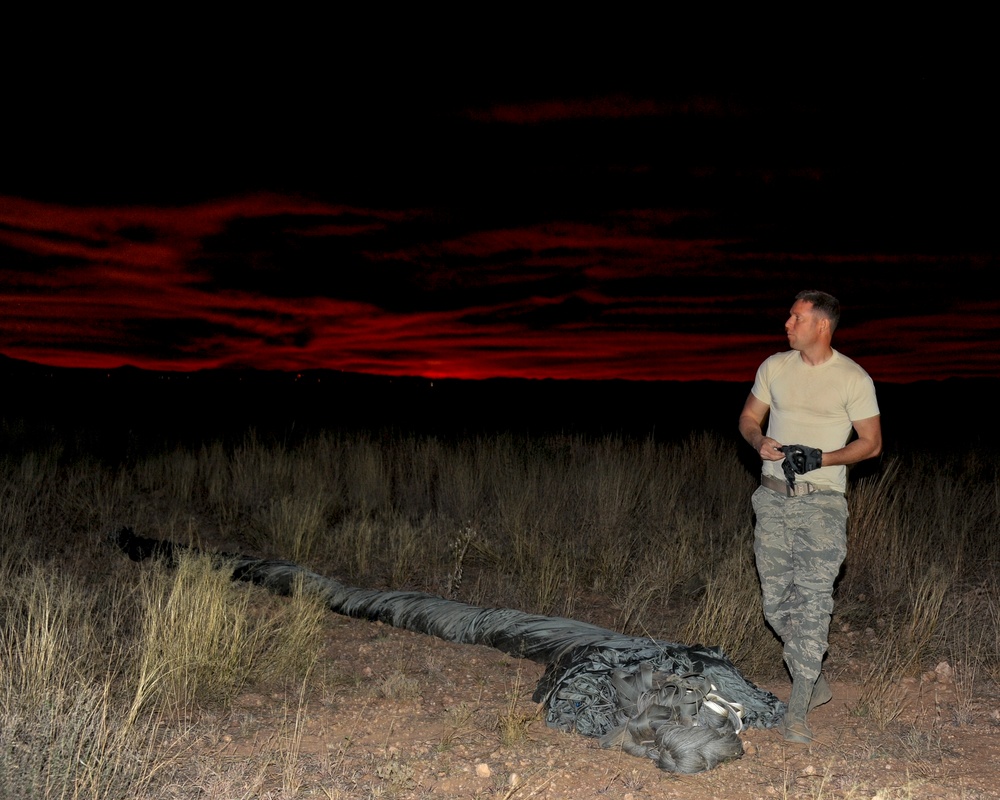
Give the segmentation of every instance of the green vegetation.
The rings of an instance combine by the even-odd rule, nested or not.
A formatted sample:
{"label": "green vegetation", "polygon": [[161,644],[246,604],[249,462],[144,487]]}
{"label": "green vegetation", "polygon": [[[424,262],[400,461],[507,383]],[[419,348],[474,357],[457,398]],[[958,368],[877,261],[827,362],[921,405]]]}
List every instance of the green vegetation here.
{"label": "green vegetation", "polygon": [[[293,763],[307,685],[329,695],[344,678],[318,668],[328,612],[310,596],[275,597],[255,587],[232,583],[203,556],[184,557],[178,569],[128,562],[107,540],[124,524],[143,535],[291,560],[355,586],[422,589],[474,604],[569,616],[656,638],[721,646],[752,680],[775,675],[781,651],[760,616],[749,499],[756,482],[735,441],[704,433],[670,444],[610,437],[505,435],[454,440],[412,435],[319,434],[292,445],[248,436],[236,445],[213,441],[196,448],[164,448],[112,464],[66,451],[57,443],[33,448],[22,429],[6,426],[0,475],[0,797],[148,798],[178,770],[191,747],[186,727],[196,715],[225,708],[242,692],[283,693],[291,734],[277,761],[286,793],[298,786]],[[887,725],[894,715],[893,684],[946,658],[963,664],[963,698],[973,693],[972,676],[1000,680],[1000,535],[1000,459],[990,452],[945,456],[895,454],[852,486],[849,559],[839,586],[835,625],[872,631],[871,674],[856,712]],[[403,669],[387,673],[376,689],[384,697],[409,698],[419,691]],[[507,740],[525,723],[512,704],[498,726]]]}

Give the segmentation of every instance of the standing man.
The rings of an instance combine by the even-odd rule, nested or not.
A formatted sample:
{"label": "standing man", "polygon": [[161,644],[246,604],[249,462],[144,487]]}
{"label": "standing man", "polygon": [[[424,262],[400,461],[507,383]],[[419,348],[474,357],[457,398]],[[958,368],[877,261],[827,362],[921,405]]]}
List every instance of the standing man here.
{"label": "standing man", "polygon": [[833,607],[833,587],[846,553],[847,502],[845,497],[847,466],[879,455],[882,448],[880,417],[873,381],[859,365],[831,347],[831,340],[840,318],[839,300],[824,292],[810,290],[798,293],[784,327],[792,350],[772,355],[761,364],[739,419],[739,432],[762,458],[761,484],[751,498],[756,518],[754,550],[761,584],[764,616],[784,644],[783,656],[793,681],[784,724],[784,739],[806,744],[813,739],[805,718],[809,710],[833,698],[829,686],[821,674]]}

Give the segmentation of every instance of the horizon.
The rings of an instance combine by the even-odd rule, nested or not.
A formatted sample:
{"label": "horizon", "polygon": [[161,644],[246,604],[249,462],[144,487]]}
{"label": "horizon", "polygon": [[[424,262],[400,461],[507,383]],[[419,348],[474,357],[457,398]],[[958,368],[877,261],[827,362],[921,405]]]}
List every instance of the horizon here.
{"label": "horizon", "polygon": [[[190,370],[168,369],[152,369],[125,362],[117,367],[71,366],[44,363],[15,357],[0,353],[0,369],[11,366],[16,370],[29,369],[39,371],[51,370],[52,374],[85,373],[110,377],[116,375],[139,375],[155,378],[172,378],[219,375],[238,376],[255,375],[260,377],[277,376],[295,382],[312,379],[321,380],[325,376],[392,381],[396,380],[432,383],[483,383],[487,382],[564,383],[622,383],[640,386],[667,383],[691,384],[696,383],[713,384],[717,383],[745,385],[748,389],[753,383],[753,377],[709,379],[701,378],[580,378],[503,376],[473,377],[431,377],[423,375],[402,373],[396,374],[351,371],[338,368],[317,367],[297,370],[258,367],[246,364],[230,364],[220,367],[207,367]],[[1000,384],[1000,375],[975,375],[925,378],[910,380],[891,380],[873,379],[877,386],[911,387],[917,384],[938,385],[949,382]]]}
{"label": "horizon", "polygon": [[[19,439],[30,431],[76,450],[87,447],[112,459],[127,458],[139,442],[202,444],[216,439],[237,442],[248,434],[290,443],[324,431],[362,431],[423,436],[558,435],[609,436],[679,442],[698,432],[716,435],[750,459],[737,430],[737,418],[753,381],[653,381],[507,378],[447,379],[326,371],[313,374],[247,369],[226,369],[184,373],[162,373],[131,367],[109,370],[52,367],[0,357],[0,368],[9,384],[0,410],[3,432],[16,453]],[[1000,446],[1000,431],[984,422],[1000,398],[1000,378],[950,378],[904,383],[876,381],[885,446],[883,457],[853,470],[860,477],[905,451],[931,449],[945,454]],[[949,436],[928,441],[925,409],[950,420]]]}

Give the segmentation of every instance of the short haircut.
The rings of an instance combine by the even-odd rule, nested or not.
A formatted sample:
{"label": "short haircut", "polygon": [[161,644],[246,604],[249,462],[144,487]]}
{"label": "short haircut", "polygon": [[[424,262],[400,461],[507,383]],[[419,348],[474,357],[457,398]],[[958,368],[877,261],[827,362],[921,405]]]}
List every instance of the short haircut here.
{"label": "short haircut", "polygon": [[812,304],[813,309],[821,313],[828,318],[830,322],[831,332],[835,331],[839,323],[840,317],[840,304],[837,298],[825,292],[816,290],[805,290],[798,293],[795,298],[796,301],[804,301]]}

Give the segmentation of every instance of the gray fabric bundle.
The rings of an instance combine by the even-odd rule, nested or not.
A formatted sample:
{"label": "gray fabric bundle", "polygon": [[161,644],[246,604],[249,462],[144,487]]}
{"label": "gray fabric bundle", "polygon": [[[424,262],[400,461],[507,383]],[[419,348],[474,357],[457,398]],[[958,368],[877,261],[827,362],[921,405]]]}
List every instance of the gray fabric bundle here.
{"label": "gray fabric bundle", "polygon": [[[258,559],[232,553],[215,555],[218,565],[232,570],[233,580],[249,581],[280,594],[289,594],[298,580],[305,589],[321,593],[328,608],[346,616],[374,620],[399,628],[428,634],[450,642],[485,645],[547,666],[532,698],[546,707],[546,723],[553,728],[601,738],[603,747],[618,746],[633,754],[649,756],[664,770],[696,773],[743,754],[737,735],[744,725],[769,728],[780,722],[785,706],[772,694],[750,683],[720,649],[628,636],[576,620],[532,614],[511,609],[478,607],[421,592],[375,590],[350,587],[286,561]],[[133,561],[158,556],[173,562],[180,551],[191,549],[174,543],[137,536],[124,527],[114,541]]]}

